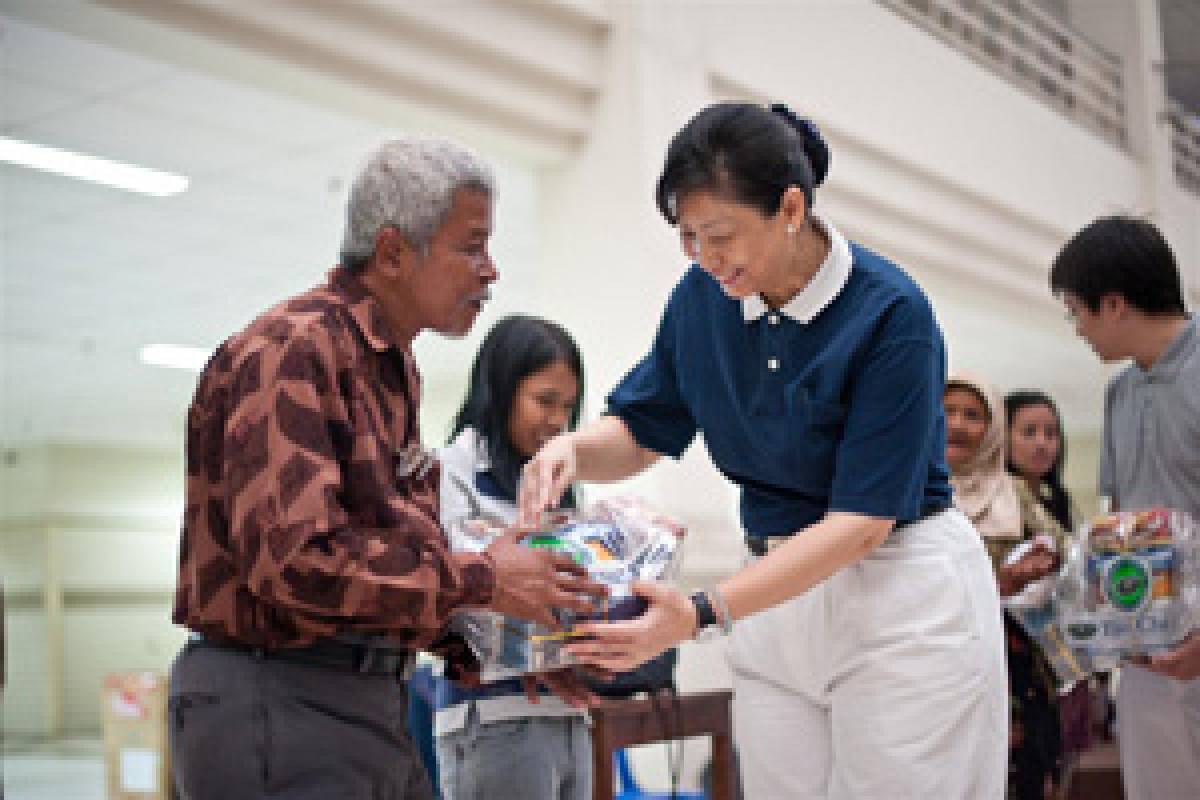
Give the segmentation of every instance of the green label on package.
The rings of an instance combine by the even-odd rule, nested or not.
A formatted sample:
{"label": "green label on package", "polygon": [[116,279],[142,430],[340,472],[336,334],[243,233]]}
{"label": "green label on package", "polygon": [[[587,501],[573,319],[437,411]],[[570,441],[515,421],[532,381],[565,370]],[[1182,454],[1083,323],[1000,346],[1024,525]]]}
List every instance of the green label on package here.
{"label": "green label on package", "polygon": [[1146,605],[1150,598],[1150,573],[1146,566],[1138,559],[1124,557],[1115,559],[1109,566],[1105,576],[1104,585],[1105,594],[1114,607],[1124,611],[1137,611]]}

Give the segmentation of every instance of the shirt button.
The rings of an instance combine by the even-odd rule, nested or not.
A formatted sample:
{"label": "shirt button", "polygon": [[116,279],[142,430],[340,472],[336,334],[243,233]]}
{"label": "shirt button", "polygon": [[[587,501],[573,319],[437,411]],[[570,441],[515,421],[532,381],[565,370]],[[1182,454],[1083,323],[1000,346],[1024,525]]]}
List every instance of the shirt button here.
{"label": "shirt button", "polygon": [[769,325],[777,325],[780,320],[778,314],[772,313],[767,316]]}
{"label": "shirt button", "polygon": [[773,357],[767,360],[767,366],[769,370],[774,371],[779,368],[779,360]]}

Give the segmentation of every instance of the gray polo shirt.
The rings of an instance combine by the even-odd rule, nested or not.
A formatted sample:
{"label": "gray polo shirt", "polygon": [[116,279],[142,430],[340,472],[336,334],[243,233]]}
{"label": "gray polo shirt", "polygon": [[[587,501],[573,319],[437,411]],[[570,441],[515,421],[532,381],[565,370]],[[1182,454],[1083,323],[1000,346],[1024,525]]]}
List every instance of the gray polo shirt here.
{"label": "gray polo shirt", "polygon": [[1200,336],[1197,319],[1194,315],[1187,326],[1148,371],[1134,364],[1121,371],[1108,385],[1105,400],[1105,428],[1098,483],[1100,494],[1110,496],[1120,510],[1136,510],[1152,506],[1166,506],[1189,512],[1200,520]]}

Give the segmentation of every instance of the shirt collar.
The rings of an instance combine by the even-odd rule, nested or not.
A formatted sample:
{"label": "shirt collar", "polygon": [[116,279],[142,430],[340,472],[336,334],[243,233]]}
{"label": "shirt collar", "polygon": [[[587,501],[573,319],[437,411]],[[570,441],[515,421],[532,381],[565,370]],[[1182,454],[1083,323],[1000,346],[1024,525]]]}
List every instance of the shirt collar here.
{"label": "shirt collar", "polygon": [[[780,308],[779,312],[800,323],[808,324],[837,297],[849,279],[853,260],[848,241],[828,222],[813,215],[813,222],[825,232],[830,242],[830,248],[827,257],[805,287]],[[745,322],[754,322],[770,309],[759,293],[742,298],[742,311]]]}
{"label": "shirt collar", "polygon": [[1144,377],[1148,379],[1157,379],[1164,380],[1173,378],[1182,364],[1186,361],[1188,356],[1197,345],[1198,334],[1197,330],[1198,324],[1196,316],[1192,315],[1187,324],[1150,368],[1144,372]]}
{"label": "shirt collar", "polygon": [[331,289],[345,302],[350,314],[371,348],[379,353],[392,348],[406,350],[397,345],[391,329],[383,315],[378,303],[356,274],[340,265],[330,271],[328,279]]}

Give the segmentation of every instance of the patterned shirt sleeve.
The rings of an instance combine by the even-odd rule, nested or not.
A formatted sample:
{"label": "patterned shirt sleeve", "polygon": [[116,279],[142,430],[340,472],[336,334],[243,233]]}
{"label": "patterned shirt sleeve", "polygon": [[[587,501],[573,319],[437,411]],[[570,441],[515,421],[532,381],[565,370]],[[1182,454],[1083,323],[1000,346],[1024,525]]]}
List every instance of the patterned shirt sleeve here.
{"label": "patterned shirt sleeve", "polygon": [[450,613],[459,606],[485,605],[491,598],[494,577],[486,556],[450,553],[432,505],[436,502],[436,472],[398,475],[397,460],[409,444],[404,435],[411,410],[388,403],[337,360],[332,338],[310,332],[277,339],[247,353],[234,369],[222,451],[232,546],[248,592],[275,616],[275,627],[293,630],[300,639],[313,639],[348,631],[383,634],[419,648],[439,637]]}

